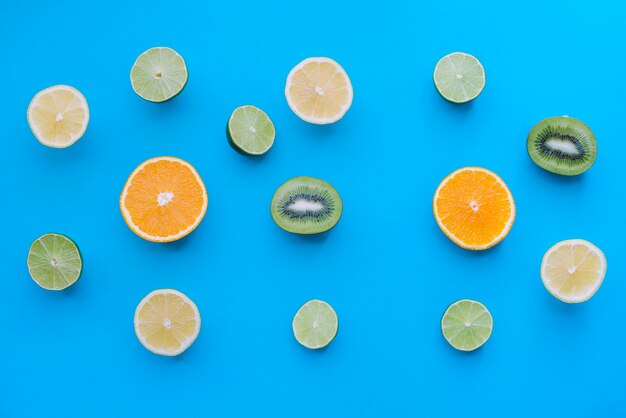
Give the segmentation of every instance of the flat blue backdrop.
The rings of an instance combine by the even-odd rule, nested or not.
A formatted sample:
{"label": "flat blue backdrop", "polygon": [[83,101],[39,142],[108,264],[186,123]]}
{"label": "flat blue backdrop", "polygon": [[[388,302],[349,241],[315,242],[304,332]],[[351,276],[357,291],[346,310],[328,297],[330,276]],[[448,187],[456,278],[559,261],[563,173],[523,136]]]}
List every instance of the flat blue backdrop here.
{"label": "flat blue backdrop", "polygon": [[[2,96],[0,102],[2,201],[1,266],[0,417],[381,417],[626,416],[624,207],[624,118],[626,5],[617,1],[528,0],[521,3],[481,0],[359,2],[355,1],[113,1],[1,2],[0,27]],[[162,245],[142,241],[125,226],[117,202],[126,177],[142,160],[159,155],[176,155],[194,164],[206,183],[210,200],[207,215],[197,230],[183,241]],[[437,229],[430,203],[437,184],[454,169],[469,165],[484,166],[500,174],[514,193],[519,215],[508,238],[492,250],[476,254],[456,247]],[[295,64],[308,56],[330,56],[344,66],[354,85],[354,104],[343,120],[331,126],[310,126],[291,113],[283,94],[286,75]],[[183,291],[199,305],[203,327],[195,344],[179,358],[162,358],[144,350],[133,333],[133,313],[138,302],[150,291],[167,286]],[[269,203],[276,187],[298,174],[316,176],[335,184],[346,206],[340,223],[329,235],[296,237],[280,230],[270,218]],[[527,133],[541,118],[566,114],[580,118],[592,127],[599,141],[597,165],[580,177],[564,178],[542,171],[529,160],[524,146]],[[609,261],[604,284],[590,302],[572,307],[555,300],[543,287],[538,273],[542,256],[554,242],[584,237],[603,249]],[[67,150],[42,147],[30,132],[25,115],[30,99],[42,88],[61,83],[77,87],[88,99],[92,117],[85,137]],[[78,241],[86,264],[81,281],[60,294],[42,290],[29,278],[25,260],[31,241],[47,231],[63,232]],[[185,91],[173,101],[159,105],[142,101],[131,89],[128,73],[136,57],[148,47],[170,45],[185,57],[191,74]],[[484,301],[496,320],[492,338],[476,353],[455,352],[441,336],[439,318],[448,304],[463,297]],[[485,66],[488,86],[472,104],[455,107],[441,99],[432,84],[432,71],[440,56],[459,50],[475,54]],[[262,159],[245,158],[229,148],[223,131],[231,110],[252,103],[268,112],[278,130],[274,148]],[[325,350],[314,353],[296,344],[290,322],[299,305],[315,297],[332,303],[340,318],[339,337]]]}

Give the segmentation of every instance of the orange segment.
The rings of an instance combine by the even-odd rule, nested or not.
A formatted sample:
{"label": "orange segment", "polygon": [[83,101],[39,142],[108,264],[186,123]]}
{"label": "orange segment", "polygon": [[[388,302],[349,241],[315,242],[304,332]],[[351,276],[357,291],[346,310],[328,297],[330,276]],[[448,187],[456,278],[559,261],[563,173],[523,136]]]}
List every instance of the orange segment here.
{"label": "orange segment", "polygon": [[122,192],[120,200],[120,206],[123,217],[133,232],[147,240],[157,242],[167,242],[176,240],[185,236],[195,229],[205,215],[208,203],[207,193],[203,182],[194,167],[185,161],[174,157],[156,157],[141,164],[130,176]]}
{"label": "orange segment", "polygon": [[442,181],[435,194],[433,201],[433,210],[436,221],[443,232],[454,242],[461,247],[472,250],[482,250],[490,248],[498,243],[508,234],[515,218],[515,204],[511,193],[501,178],[491,171],[477,167],[466,167],[453,172]]}

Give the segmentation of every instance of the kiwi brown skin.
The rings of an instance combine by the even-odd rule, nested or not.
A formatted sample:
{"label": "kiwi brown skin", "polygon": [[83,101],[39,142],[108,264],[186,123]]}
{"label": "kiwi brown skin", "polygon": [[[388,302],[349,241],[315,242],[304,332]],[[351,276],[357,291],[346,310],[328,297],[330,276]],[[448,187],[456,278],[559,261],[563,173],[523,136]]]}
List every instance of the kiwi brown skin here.
{"label": "kiwi brown skin", "polygon": [[[546,118],[535,125],[528,134],[527,141],[527,151],[532,161],[541,168],[552,173],[567,176],[574,176],[583,173],[594,165],[597,155],[597,142],[595,136],[590,128],[580,120],[566,116]],[[546,142],[551,139],[561,141],[569,144],[577,149],[578,155],[568,155],[566,151],[560,150],[551,151],[544,148]]]}

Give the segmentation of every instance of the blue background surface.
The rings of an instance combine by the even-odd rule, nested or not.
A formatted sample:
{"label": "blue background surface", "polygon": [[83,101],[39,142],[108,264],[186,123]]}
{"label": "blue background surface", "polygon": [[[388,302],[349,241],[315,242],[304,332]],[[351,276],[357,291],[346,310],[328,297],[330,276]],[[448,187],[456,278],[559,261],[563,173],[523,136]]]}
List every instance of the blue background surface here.
{"label": "blue background surface", "polygon": [[[520,4],[486,0],[394,1],[379,4],[334,0],[205,2],[201,1],[3,2],[0,22],[2,93],[0,108],[3,230],[1,236],[2,287],[0,357],[0,417],[211,417],[625,416],[626,379],[624,316],[624,167],[625,3],[529,0]],[[184,240],[163,246],[141,240],[125,226],[117,202],[126,177],[142,160],[159,155],[173,155],[189,160],[201,173],[209,193],[209,211],[198,229]],[[467,164],[484,166],[500,174],[513,191],[519,215],[508,238],[494,249],[477,254],[457,248],[438,229],[431,212],[431,197],[441,178]],[[312,126],[300,120],[288,108],[283,92],[286,75],[295,64],[310,55],[335,58],[349,73],[355,90],[354,104],[343,120],[331,126]],[[132,322],[135,306],[146,293],[161,287],[177,288],[195,300],[202,314],[202,329],[196,343],[179,358],[163,358],[146,351],[135,338]],[[597,164],[583,176],[565,179],[540,170],[527,157],[524,143],[529,129],[542,118],[564,114],[578,117],[591,126],[600,142]],[[296,175],[313,175],[333,183],[344,200],[343,218],[330,234],[311,237],[292,236],[275,226],[267,210],[275,188]],[[587,238],[605,251],[609,267],[603,286],[590,302],[572,307],[555,300],[543,287],[538,273],[542,255],[555,242],[570,238]],[[40,89],[59,83],[76,86],[88,99],[92,117],[85,137],[66,151],[42,147],[30,132],[26,118],[27,104]],[[24,261],[31,241],[47,231],[63,232],[77,241],[86,263],[82,279],[71,289],[58,293],[43,291],[29,277]],[[128,71],[143,50],[156,45],[172,46],[186,59],[191,75],[185,91],[173,101],[158,106],[141,100],[131,89]],[[485,66],[488,84],[479,99],[468,105],[454,107],[439,97],[432,83],[433,66],[442,55],[458,50],[475,54]],[[448,303],[467,297],[483,301],[495,316],[494,334],[483,348],[471,354],[456,352],[442,339],[439,320]],[[265,109],[278,128],[275,147],[262,159],[246,158],[231,150],[224,136],[225,121],[234,107],[250,103]],[[323,352],[307,351],[293,340],[291,318],[301,304],[315,297],[332,303],[340,318],[339,337]]]}

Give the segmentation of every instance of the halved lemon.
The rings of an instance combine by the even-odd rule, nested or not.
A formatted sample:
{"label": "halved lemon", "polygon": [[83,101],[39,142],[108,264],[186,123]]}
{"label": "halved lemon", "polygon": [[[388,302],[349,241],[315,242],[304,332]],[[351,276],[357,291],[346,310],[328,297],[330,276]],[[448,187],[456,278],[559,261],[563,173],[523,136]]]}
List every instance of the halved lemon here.
{"label": "halved lemon", "polygon": [[120,199],[120,208],[124,219],[132,231],[144,239],[155,242],[168,242],[177,240],[191,233],[199,224],[205,215],[208,204],[208,195],[204,184],[200,176],[192,165],[181,159],[173,157],[156,157],[146,161],[138,166],[129,177],[123,189]]}
{"label": "halved lemon", "polygon": [[288,104],[294,113],[306,122],[317,124],[328,124],[336,122],[343,117],[352,104],[353,90],[349,77],[341,66],[330,58],[319,57],[305,59],[292,69],[287,78],[285,93]]}
{"label": "halved lemon", "polygon": [[199,311],[194,302],[181,292],[171,289],[160,289],[152,292],[142,299],[136,309],[134,319],[134,327],[137,337],[143,346],[155,354],[167,356],[176,356],[185,351],[196,339],[200,330],[201,320]]}
{"label": "halved lemon", "polygon": [[57,85],[45,89],[36,94],[29,104],[27,115],[29,125],[36,138],[44,145],[55,148],[66,148],[78,141],[84,134],[89,122],[89,109],[85,97],[75,88],[65,85]]}
{"label": "halved lemon", "polygon": [[433,200],[433,208],[434,216],[439,226],[446,236],[458,245],[468,250],[484,250],[492,247],[504,239],[509,232],[515,219],[516,209],[512,194],[507,186],[501,178],[489,170],[478,167],[464,167],[450,174],[441,182],[436,191]]}
{"label": "halved lemon", "polygon": [[541,278],[544,285],[549,292],[558,299],[567,303],[578,303],[586,301],[594,295],[601,285],[605,277],[607,265],[605,256],[601,250],[590,242],[580,239],[572,239],[559,242],[547,251],[543,258],[541,268]]}

